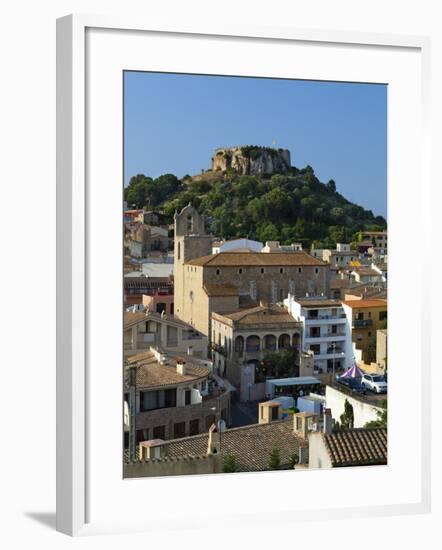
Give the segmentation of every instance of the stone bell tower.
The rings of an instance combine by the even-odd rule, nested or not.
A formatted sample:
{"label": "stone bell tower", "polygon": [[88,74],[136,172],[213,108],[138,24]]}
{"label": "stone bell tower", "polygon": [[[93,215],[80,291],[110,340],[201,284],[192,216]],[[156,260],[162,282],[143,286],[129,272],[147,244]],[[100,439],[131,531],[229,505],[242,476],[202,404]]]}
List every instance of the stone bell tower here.
{"label": "stone bell tower", "polygon": [[211,249],[212,237],[206,234],[204,217],[200,215],[190,203],[180,211],[182,212],[176,212],[174,218],[174,306],[176,316],[188,322],[184,313],[184,302],[189,299],[189,278],[193,276],[193,272],[191,273],[186,270],[185,263],[193,259],[209,255],[211,254]]}

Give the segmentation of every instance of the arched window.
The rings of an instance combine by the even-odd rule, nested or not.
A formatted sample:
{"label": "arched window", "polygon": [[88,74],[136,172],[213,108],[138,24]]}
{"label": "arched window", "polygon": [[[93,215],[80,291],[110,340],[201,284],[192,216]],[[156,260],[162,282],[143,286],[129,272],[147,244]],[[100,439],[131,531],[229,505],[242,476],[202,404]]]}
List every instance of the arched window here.
{"label": "arched window", "polygon": [[187,232],[189,233],[193,233],[193,218],[192,214],[188,214],[187,217]]}

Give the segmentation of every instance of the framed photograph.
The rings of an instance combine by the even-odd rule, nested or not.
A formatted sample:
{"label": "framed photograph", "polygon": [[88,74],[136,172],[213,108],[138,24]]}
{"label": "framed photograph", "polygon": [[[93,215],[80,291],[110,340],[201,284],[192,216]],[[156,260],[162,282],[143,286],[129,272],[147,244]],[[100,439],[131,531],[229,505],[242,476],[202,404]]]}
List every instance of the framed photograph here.
{"label": "framed photograph", "polygon": [[[426,248],[422,237],[429,226],[428,123],[429,42],[427,38],[275,28],[165,28],[139,22],[75,15],[57,21],[57,529],[71,535],[197,527],[215,518],[231,526],[301,521],[310,518],[336,518],[425,513],[430,510],[429,417],[430,378],[427,271],[412,268],[409,251]],[[202,507],[201,494],[216,496]]]}

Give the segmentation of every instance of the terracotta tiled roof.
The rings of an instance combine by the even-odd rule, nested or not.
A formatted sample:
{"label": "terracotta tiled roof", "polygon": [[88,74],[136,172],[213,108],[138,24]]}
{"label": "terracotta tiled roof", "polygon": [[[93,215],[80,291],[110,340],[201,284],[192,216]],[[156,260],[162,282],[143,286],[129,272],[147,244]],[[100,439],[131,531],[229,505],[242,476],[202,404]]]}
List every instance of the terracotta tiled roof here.
{"label": "terracotta tiled roof", "polygon": [[349,288],[344,291],[345,296],[359,296],[365,300],[380,299],[387,299],[387,288],[371,287],[366,287],[365,288],[363,284],[362,287]]}
{"label": "terracotta tiled roof", "polygon": [[204,289],[207,295],[212,297],[217,296],[238,296],[238,287],[230,284],[213,283],[204,285]]}
{"label": "terracotta tiled roof", "polygon": [[[273,422],[269,424],[256,424],[224,431],[221,435],[221,455],[233,454],[240,471],[259,471],[268,470],[268,464],[270,453],[275,446],[280,452],[281,466],[287,465],[292,454],[302,446],[306,446],[307,442],[293,432],[293,419],[287,420]],[[169,441],[167,455],[175,457],[180,457],[188,455],[195,456],[201,456],[207,453],[208,439],[208,433],[200,435]]]}
{"label": "terracotta tiled roof", "polygon": [[352,279],[342,279],[338,277],[336,277],[331,279],[330,283],[330,287],[331,289],[350,288],[354,283]]}
{"label": "terracotta tiled roof", "polygon": [[184,376],[178,373],[176,367],[176,360],[172,359],[167,359],[165,364],[160,364],[157,360],[152,352],[149,351],[129,357],[127,360],[128,365],[137,367],[137,376],[136,381],[138,389],[159,389],[163,387],[171,386],[207,378],[210,370],[206,367],[193,364],[186,359],[185,372]]}
{"label": "terracotta tiled roof", "polygon": [[125,312],[124,315],[124,329],[127,329],[135,325],[144,320],[147,320],[146,314],[143,312]]}
{"label": "terracotta tiled roof", "polygon": [[381,299],[371,299],[366,300],[362,299],[361,300],[355,299],[357,300],[349,300],[343,301],[344,304],[352,308],[364,308],[383,307],[387,307],[387,300]]}
{"label": "terracotta tiled roof", "polygon": [[168,288],[174,286],[169,277],[150,277],[139,275],[141,276],[133,276],[135,277],[125,276],[124,279],[124,288],[142,288],[164,286]]}
{"label": "terracotta tiled roof", "polygon": [[336,432],[330,435],[323,435],[324,442],[333,466],[379,465],[387,463],[387,430],[384,428],[374,428],[372,429],[362,428],[346,430]]}
{"label": "terracotta tiled roof", "polygon": [[294,252],[271,254],[250,251],[248,252],[223,252],[194,259],[187,262],[187,264],[199,266],[221,267],[262,266],[328,266],[329,264],[310,255],[305,252]]}
{"label": "terracotta tiled roof", "polygon": [[186,330],[192,331],[195,333],[200,333],[197,329],[188,323],[174,316],[169,315],[165,314],[163,315],[159,313],[152,311],[147,311],[145,315],[146,320],[150,320],[179,328]]}
{"label": "terracotta tiled roof", "polygon": [[214,314],[219,317],[221,316],[236,322],[242,325],[245,324],[260,324],[297,323],[296,319],[291,315],[287,311],[285,308],[274,306],[259,306],[248,309],[243,309],[232,313],[220,314]]}

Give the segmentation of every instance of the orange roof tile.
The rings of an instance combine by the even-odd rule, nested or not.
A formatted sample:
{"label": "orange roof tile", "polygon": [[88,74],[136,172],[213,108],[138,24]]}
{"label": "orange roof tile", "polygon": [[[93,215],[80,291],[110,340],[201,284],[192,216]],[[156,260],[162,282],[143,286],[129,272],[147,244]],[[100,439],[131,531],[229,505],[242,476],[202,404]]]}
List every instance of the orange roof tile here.
{"label": "orange roof tile", "polygon": [[305,252],[293,252],[272,254],[257,252],[247,252],[223,252],[194,259],[185,263],[197,266],[223,267],[260,266],[264,267],[269,266],[329,266],[329,264],[310,255]]}
{"label": "orange roof tile", "polygon": [[352,308],[356,308],[361,309],[359,308],[387,307],[387,300],[379,299],[374,299],[368,300],[360,299],[362,300],[355,299],[357,300],[348,300],[341,302],[344,304]]}

